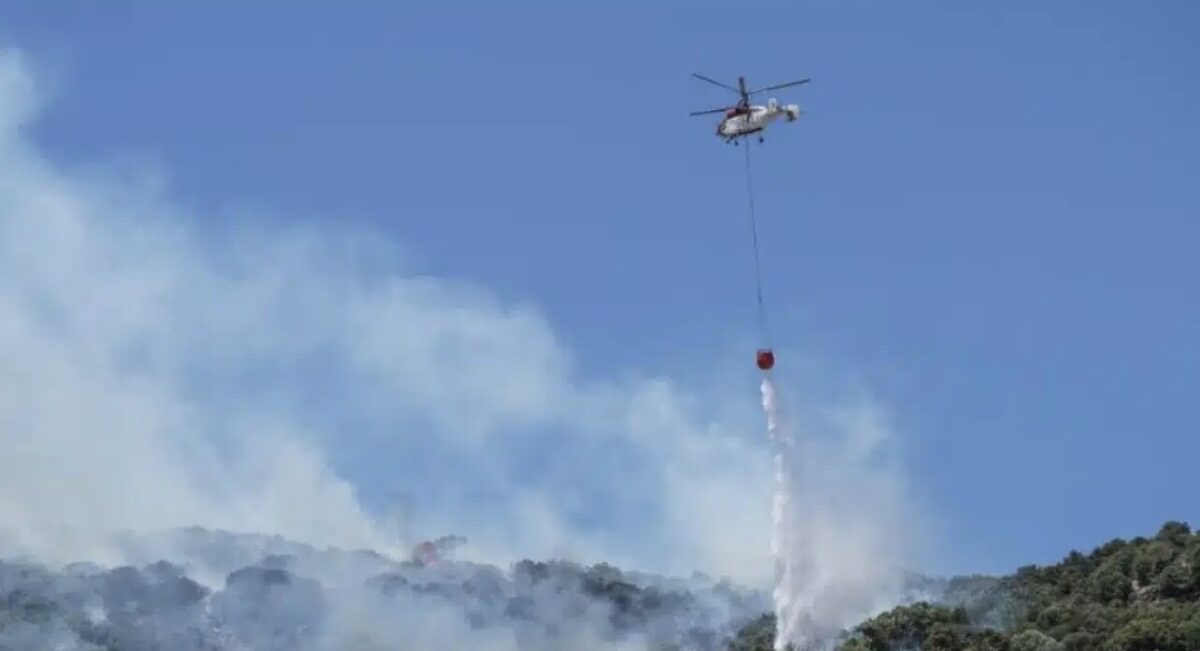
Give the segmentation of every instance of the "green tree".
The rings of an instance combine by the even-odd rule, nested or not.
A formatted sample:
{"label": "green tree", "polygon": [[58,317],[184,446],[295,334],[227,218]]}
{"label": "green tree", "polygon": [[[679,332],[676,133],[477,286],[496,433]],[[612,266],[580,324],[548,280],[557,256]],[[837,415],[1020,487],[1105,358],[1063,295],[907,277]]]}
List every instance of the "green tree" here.
{"label": "green tree", "polygon": [[1095,651],[1101,648],[1103,637],[1099,634],[1087,632],[1076,632],[1066,636],[1062,640],[1063,651]]}
{"label": "green tree", "polygon": [[1108,639],[1104,648],[1108,651],[1195,651],[1200,648],[1200,609],[1194,604],[1164,603],[1152,605],[1138,612],[1136,616]]}
{"label": "green tree", "polygon": [[1127,602],[1132,594],[1132,570],[1137,550],[1131,547],[1127,547],[1105,559],[1086,582],[1087,596],[1093,600],[1104,604],[1115,603],[1122,604]]}
{"label": "green tree", "polygon": [[983,630],[973,633],[970,637],[970,641],[963,651],[1008,651],[1009,646],[1007,637],[998,631],[990,630]]}
{"label": "green tree", "polygon": [[741,628],[737,633],[729,646],[729,651],[772,651],[776,629],[775,618],[773,614],[764,614]]}
{"label": "green tree", "polygon": [[1177,547],[1173,543],[1157,539],[1138,549],[1134,562],[1134,576],[1141,585],[1151,585],[1157,577],[1173,560],[1178,551]]}
{"label": "green tree", "polygon": [[1052,637],[1036,629],[1028,629],[1013,636],[1010,643],[1010,647],[1011,651],[1062,651],[1062,645]]}
{"label": "green tree", "polygon": [[1167,521],[1160,529],[1156,536],[1156,540],[1166,542],[1178,547],[1184,546],[1188,541],[1191,536],[1191,530],[1188,524],[1177,521]]}

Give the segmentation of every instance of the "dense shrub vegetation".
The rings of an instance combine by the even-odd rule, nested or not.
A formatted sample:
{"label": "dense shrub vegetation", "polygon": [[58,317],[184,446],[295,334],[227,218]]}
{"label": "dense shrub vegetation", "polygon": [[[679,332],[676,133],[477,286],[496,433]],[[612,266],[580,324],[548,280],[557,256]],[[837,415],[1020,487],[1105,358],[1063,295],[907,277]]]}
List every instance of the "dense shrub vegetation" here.
{"label": "dense shrub vegetation", "polygon": [[[952,580],[940,603],[916,603],[899,607],[862,623],[839,644],[840,651],[952,651],[1200,651],[1200,533],[1193,533],[1185,523],[1167,522],[1153,538],[1115,539],[1087,554],[1072,552],[1057,564],[1045,567],[1029,566],[998,580],[976,577]],[[770,651],[773,638],[773,620],[766,616],[742,629],[733,647],[739,651]]]}
{"label": "dense shrub vegetation", "polygon": [[[179,551],[180,559],[109,568],[78,564],[55,569],[24,561],[0,560],[0,650],[143,651],[172,649],[317,651],[454,648],[487,651],[585,649],[649,649],[665,651],[771,651],[775,629],[768,595],[701,576],[677,579],[636,574],[603,564],[585,567],[571,563],[522,561],[507,569],[454,561],[397,561],[369,551],[319,550],[276,539],[186,529],[166,547]],[[903,604],[862,623],[836,641],[838,651],[1200,651],[1200,535],[1181,522],[1168,522],[1152,539],[1112,540],[1087,554],[1072,552],[1056,565],[1023,567],[1008,577],[969,576],[942,580],[911,574]]]}

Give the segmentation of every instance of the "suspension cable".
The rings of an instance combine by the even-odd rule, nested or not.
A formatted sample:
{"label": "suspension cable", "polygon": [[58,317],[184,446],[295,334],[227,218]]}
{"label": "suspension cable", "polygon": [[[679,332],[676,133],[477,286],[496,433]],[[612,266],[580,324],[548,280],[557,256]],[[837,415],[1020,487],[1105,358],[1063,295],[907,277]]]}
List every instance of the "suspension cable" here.
{"label": "suspension cable", "polygon": [[757,309],[760,332],[765,346],[770,348],[770,336],[767,321],[763,289],[757,228],[750,156],[751,143],[748,138],[745,143],[745,170],[749,218],[751,230],[754,257]]}

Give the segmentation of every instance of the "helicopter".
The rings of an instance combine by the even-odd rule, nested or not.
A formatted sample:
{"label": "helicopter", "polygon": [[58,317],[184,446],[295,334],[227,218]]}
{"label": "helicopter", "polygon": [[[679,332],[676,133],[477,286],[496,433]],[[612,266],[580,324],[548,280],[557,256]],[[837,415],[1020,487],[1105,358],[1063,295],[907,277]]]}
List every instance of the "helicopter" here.
{"label": "helicopter", "polygon": [[764,141],[762,133],[769,124],[782,117],[789,122],[796,120],[801,112],[798,105],[780,105],[775,98],[770,98],[764,106],[749,104],[749,97],[758,93],[797,85],[809,82],[809,78],[770,86],[747,92],[744,77],[738,76],[738,89],[693,72],[694,77],[732,91],[739,94],[740,98],[735,105],[710,110],[693,112],[688,115],[694,116],[724,113],[724,118],[717,124],[716,135],[728,143],[738,144],[739,139],[757,133],[759,143]]}

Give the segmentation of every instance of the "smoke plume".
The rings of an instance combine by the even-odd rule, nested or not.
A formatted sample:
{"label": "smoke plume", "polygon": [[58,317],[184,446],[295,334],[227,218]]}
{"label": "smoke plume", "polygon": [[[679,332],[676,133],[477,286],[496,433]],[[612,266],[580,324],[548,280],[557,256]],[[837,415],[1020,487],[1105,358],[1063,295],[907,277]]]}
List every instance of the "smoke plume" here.
{"label": "smoke plume", "polygon": [[873,411],[860,409],[850,423],[840,414],[832,417],[839,426],[823,432],[819,419],[810,414],[802,430],[782,407],[777,383],[767,376],[761,383],[762,402],[773,457],[774,485],[771,549],[775,564],[775,582],[772,593],[776,625],[775,650],[817,651],[830,648],[843,632],[863,619],[905,600],[905,562],[915,520],[908,520],[903,487],[896,474],[876,459],[886,439]]}
{"label": "smoke plume", "polygon": [[[755,404],[724,386],[705,392],[662,377],[582,378],[568,350],[536,308],[503,301],[483,287],[417,274],[380,232],[338,221],[304,221],[257,214],[201,214],[167,192],[161,172],[98,162],[75,168],[51,160],[29,134],[43,100],[32,68],[20,51],[0,50],[0,405],[0,559],[26,558],[44,565],[46,586],[88,584],[28,606],[35,617],[4,631],[14,646],[49,648],[106,620],[135,638],[142,623],[166,641],[213,622],[213,636],[252,642],[297,634],[336,647],[340,631],[370,628],[385,648],[402,634],[382,626],[381,608],[410,603],[408,591],[381,605],[375,591],[358,600],[364,571],[355,564],[345,577],[311,563],[306,569],[260,567],[261,553],[218,544],[213,554],[229,562],[196,562],[189,538],[156,538],[157,532],[189,527],[271,534],[319,547],[372,550],[386,558],[407,558],[413,543],[452,531],[472,541],[461,556],[502,569],[521,558],[558,558],[686,577],[698,571],[763,589],[771,586],[771,454],[756,432]],[[783,492],[794,515],[777,520],[780,550],[802,549],[804,564],[781,574],[782,604],[806,608],[816,629],[849,624],[889,597],[891,566],[903,558],[883,541],[902,540],[894,468],[878,467],[873,458],[890,434],[874,417],[874,405],[828,402],[806,411],[806,420],[774,427],[777,436],[795,429],[792,487]],[[720,578],[692,595],[678,617],[732,627],[741,613],[771,606],[732,596]],[[179,590],[180,610],[160,622],[131,608],[126,589],[136,596]],[[379,526],[380,494],[407,495],[416,507],[395,532]],[[564,608],[579,622],[609,621],[593,603],[536,597],[534,610]],[[531,648],[491,628],[462,625],[460,649],[500,634],[499,648]],[[614,646],[636,644],[635,635],[610,636],[611,625],[579,625],[572,640],[585,645],[597,635]],[[454,619],[424,599],[412,608],[410,625]],[[520,615],[524,584],[503,584]],[[667,620],[652,618],[622,631],[651,631]],[[164,559],[186,566],[177,571],[145,568]],[[603,583],[625,604],[623,581]]]}

